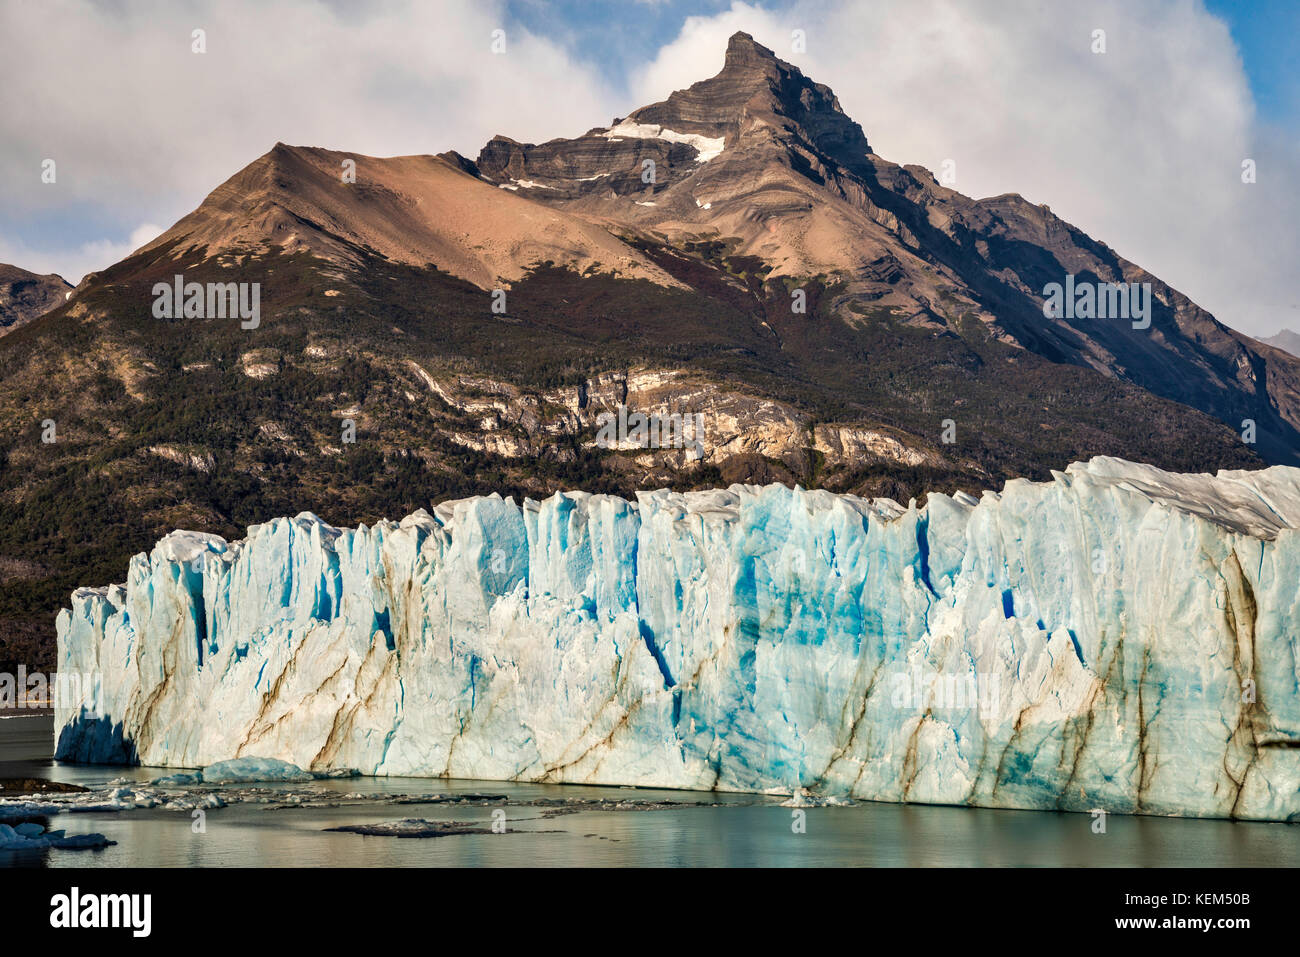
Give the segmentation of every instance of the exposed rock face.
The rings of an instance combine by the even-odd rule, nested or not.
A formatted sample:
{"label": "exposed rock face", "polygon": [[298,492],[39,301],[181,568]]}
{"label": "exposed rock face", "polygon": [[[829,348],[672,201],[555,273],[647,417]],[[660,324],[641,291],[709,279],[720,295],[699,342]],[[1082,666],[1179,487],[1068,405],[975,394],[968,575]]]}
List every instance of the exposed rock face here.
{"label": "exposed rock face", "polygon": [[[576,140],[555,140],[536,146],[496,138],[478,156],[479,173],[500,183],[527,181],[529,198],[623,228],[651,230],[683,242],[711,237],[733,240],[736,254],[756,256],[771,267],[770,277],[832,275],[844,284],[835,305],[847,322],[868,315],[954,328],[967,317],[980,320],[1000,337],[1055,361],[1085,365],[1207,412],[1239,430],[1243,419],[1256,421],[1262,454],[1276,461],[1300,462],[1300,363],[1293,356],[1258,350],[1252,339],[1227,328],[1180,293],[1041,207],[1013,193],[975,201],[941,185],[923,167],[899,166],[873,154],[861,128],[843,113],[833,93],[740,32],[730,42],[721,73]],[[1044,288],[1069,274],[1083,282],[1151,284],[1150,327],[1135,328],[1129,320],[1045,318]],[[665,132],[724,140],[717,154],[665,139]],[[645,161],[654,161],[656,181],[647,185],[640,176]],[[641,125],[642,135],[613,137],[625,124]]]}
{"label": "exposed rock face", "polygon": [[879,431],[822,425],[815,428],[815,449],[827,456],[829,464],[864,461],[874,457],[884,461],[916,466],[936,461],[938,456],[909,446],[894,436]]}
{"label": "exposed rock face", "polygon": [[[724,68],[717,76],[672,94],[666,101],[641,108],[605,129],[597,128],[574,140],[555,140],[539,145],[518,143],[506,137],[494,137],[478,156],[477,166],[482,175],[503,184],[531,181],[533,190],[546,191],[545,201],[609,194],[653,198],[726,152],[742,153],[751,165],[765,152],[753,153],[760,141],[790,153],[792,162],[816,163],[822,155],[859,164],[870,149],[860,126],[845,115],[830,90],[805,78],[797,69],[780,60],[746,34],[736,34],[728,47]],[[641,176],[647,159],[655,163],[655,182],[647,184]]]}
{"label": "exposed rock face", "polygon": [[1300,334],[1288,329],[1283,329],[1274,336],[1260,339],[1258,341],[1282,350],[1294,356],[1300,357]]}
{"label": "exposed rock face", "polygon": [[25,324],[56,308],[65,302],[73,287],[57,274],[38,275],[11,265],[0,264],[0,335]]}
{"label": "exposed rock face", "polygon": [[[543,262],[687,288],[691,280],[647,247],[719,247],[734,260],[752,259],[766,282],[792,288],[818,277],[831,284],[831,310],[848,324],[884,321],[959,332],[968,321],[981,322],[993,336],[1054,361],[1084,366],[1203,411],[1238,431],[1252,422],[1259,452],[1269,461],[1300,462],[1300,359],[1226,328],[1180,293],[1041,207],[1014,194],[975,200],[943,186],[923,167],[896,165],[873,153],[863,129],[845,114],[833,93],[743,33],[732,36],[719,74],[580,137],[533,145],[495,136],[473,161],[455,154],[382,159],[280,144],[213,192],[201,206],[145,249],[181,257],[200,250],[240,269],[246,248],[305,250],[345,267],[356,267],[367,249],[404,264],[433,264],[484,289],[508,287]],[[1069,276],[1085,283],[1150,284],[1149,314],[1138,329],[1128,319],[1045,317],[1045,289]],[[355,162],[355,183],[343,177],[346,162]]]}
{"label": "exposed rock face", "polygon": [[[607,447],[620,452],[643,451],[624,462],[624,469],[640,474],[643,482],[670,481],[673,473],[694,462],[723,466],[736,457],[755,456],[785,464],[795,476],[806,470],[809,449],[822,453],[828,466],[849,466],[871,461],[910,466],[942,463],[943,457],[934,447],[911,436],[839,425],[814,424],[808,415],[789,404],[728,389],[681,370],[632,370],[601,375],[575,387],[539,392],[526,391],[506,382],[480,377],[460,377],[437,381],[419,369],[421,380],[445,403],[477,421],[476,430],[451,432],[450,437],[460,445],[512,459],[564,456],[564,441],[598,432],[602,423],[624,415],[700,417],[701,432],[681,445],[658,445],[630,440]],[[699,455],[688,455],[697,436],[700,440]],[[583,440],[587,448],[602,448],[593,438]]]}

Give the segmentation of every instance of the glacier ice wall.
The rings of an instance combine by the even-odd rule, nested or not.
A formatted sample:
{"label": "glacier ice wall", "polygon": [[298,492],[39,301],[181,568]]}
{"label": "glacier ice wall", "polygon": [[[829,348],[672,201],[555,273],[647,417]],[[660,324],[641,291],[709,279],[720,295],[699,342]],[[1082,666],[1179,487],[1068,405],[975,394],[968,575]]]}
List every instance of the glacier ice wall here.
{"label": "glacier ice wall", "polygon": [[797,789],[876,800],[1275,819],[1300,818],[1300,610],[1300,469],[1181,475],[1101,457],[1040,483],[1018,480],[984,497],[931,495],[925,508],[776,486],[617,498],[569,492],[520,506],[496,496],[450,502],[397,522],[340,531],[307,514],[251,527],[242,543],[178,531],[132,560],[126,585],[78,590],[58,619],[59,670],[89,677],[57,701],[58,757],[190,767],[246,755],[280,758],[310,769],[350,767],[377,774],[781,792]]}

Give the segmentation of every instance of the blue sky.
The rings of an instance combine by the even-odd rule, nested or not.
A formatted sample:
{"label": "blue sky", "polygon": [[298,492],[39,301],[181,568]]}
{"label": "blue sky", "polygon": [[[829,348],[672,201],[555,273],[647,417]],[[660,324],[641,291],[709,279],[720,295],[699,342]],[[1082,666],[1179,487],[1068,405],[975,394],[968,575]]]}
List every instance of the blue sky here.
{"label": "blue sky", "polygon": [[[677,35],[687,17],[715,14],[730,7],[729,0],[528,0],[508,0],[505,6],[511,20],[533,32],[551,38],[598,67],[603,78],[615,88],[626,88],[629,60],[646,64]],[[1240,53],[1262,121],[1273,124],[1300,123],[1300,0],[1206,0],[1207,10],[1227,22]],[[775,10],[791,7],[790,3],[767,3],[762,6]]]}
{"label": "blue sky", "polygon": [[[578,57],[594,63],[605,80],[616,88],[625,89],[629,78],[629,61],[639,64],[647,63],[681,31],[687,17],[715,14],[730,7],[728,0],[563,0],[508,0],[505,7],[510,19],[529,30],[562,43]],[[773,9],[783,4],[766,4]]]}
{"label": "blue sky", "polygon": [[1261,119],[1273,125],[1300,125],[1300,15],[1300,3],[1295,0],[1208,0],[1206,7],[1214,14],[1227,22],[1241,55]]}

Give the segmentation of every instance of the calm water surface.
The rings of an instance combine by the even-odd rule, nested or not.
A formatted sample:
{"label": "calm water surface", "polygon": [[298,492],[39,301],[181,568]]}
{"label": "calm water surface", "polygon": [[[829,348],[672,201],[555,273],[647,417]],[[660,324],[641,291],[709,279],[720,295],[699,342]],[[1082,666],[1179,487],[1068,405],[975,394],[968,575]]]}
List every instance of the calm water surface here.
{"label": "calm water surface", "polygon": [[[778,797],[640,789],[396,778],[352,778],[305,785],[329,801],[351,793],[418,796],[407,803],[376,801],[363,806],[274,808],[264,804],[236,804],[206,812],[206,833],[193,833],[190,813],[157,809],[66,813],[31,819],[71,833],[101,832],[118,844],[99,851],[50,850],[0,853],[0,867],[237,866],[574,866],[593,865],[674,866],[1295,866],[1300,864],[1300,825],[1241,823],[1110,815],[1105,836],[1093,834],[1089,815],[865,803],[850,807],[806,808],[806,834],[792,832],[792,809],[780,807]],[[544,818],[544,808],[513,803],[505,807],[510,832],[412,839],[329,832],[325,828],[414,818],[466,822],[490,829],[493,807],[419,802],[419,796],[459,793],[506,795],[512,803],[549,799],[674,801],[678,807],[649,810],[586,810]],[[57,764],[51,760],[53,719],[49,715],[0,717],[0,777],[37,777],[99,788],[120,777],[144,783],[168,770]]]}

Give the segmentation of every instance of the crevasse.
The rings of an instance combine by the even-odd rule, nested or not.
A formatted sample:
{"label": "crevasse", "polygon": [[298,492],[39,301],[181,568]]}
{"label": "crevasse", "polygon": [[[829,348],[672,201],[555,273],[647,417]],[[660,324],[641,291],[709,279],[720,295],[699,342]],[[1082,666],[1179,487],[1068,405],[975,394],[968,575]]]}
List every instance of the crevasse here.
{"label": "crevasse", "polygon": [[251,527],[243,542],[177,531],[131,561],[126,585],[78,590],[57,620],[60,671],[92,676],[56,702],[57,754],[63,759],[193,767],[242,756],[276,757],[313,770],[348,767],[375,774],[812,793],[893,801],[1273,819],[1300,817],[1300,667],[1297,663],[1300,469],[1184,475],[1099,457],[1042,482],[1010,481],[1002,493],[930,495],[925,508],[778,486],[638,494],[635,502],[573,491],[519,505],[494,495],[446,503],[395,522],[337,530],[308,513]]}

